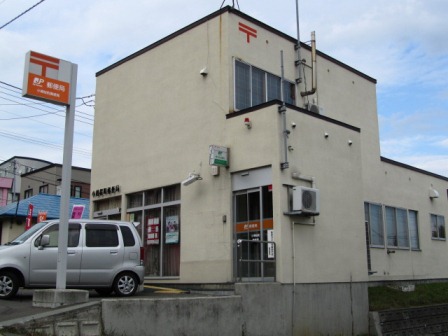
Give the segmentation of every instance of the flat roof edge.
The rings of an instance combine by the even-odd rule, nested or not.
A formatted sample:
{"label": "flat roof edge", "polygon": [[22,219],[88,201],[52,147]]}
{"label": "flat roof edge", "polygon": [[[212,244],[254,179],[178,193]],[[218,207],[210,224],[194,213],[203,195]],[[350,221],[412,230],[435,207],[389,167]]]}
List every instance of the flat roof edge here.
{"label": "flat roof edge", "polygon": [[[349,129],[358,133],[362,132],[360,128],[340,121],[314,112],[312,112],[294,105],[286,104],[286,107],[290,109],[324,121]],[[274,100],[255,106],[243,110],[232,112],[226,114],[226,119],[228,119],[236,117],[252,112],[274,105],[278,105],[280,107],[283,103],[279,100]]]}
{"label": "flat roof edge", "polygon": [[381,156],[381,161],[386,163],[400,167],[406,169],[416,172],[433,177],[443,180],[448,182],[448,177],[443,176],[438,174],[427,171],[413,166],[396,161],[385,157]]}

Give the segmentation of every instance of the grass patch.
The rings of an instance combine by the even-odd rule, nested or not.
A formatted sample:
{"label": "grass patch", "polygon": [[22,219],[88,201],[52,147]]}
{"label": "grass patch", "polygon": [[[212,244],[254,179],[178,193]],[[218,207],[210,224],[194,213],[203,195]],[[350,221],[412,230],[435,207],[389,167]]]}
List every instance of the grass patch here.
{"label": "grass patch", "polygon": [[411,292],[404,292],[399,289],[388,286],[369,287],[369,309],[372,311],[401,308],[413,307],[438,304],[448,303],[448,283],[432,283],[428,284],[421,284],[415,285],[415,291]]}

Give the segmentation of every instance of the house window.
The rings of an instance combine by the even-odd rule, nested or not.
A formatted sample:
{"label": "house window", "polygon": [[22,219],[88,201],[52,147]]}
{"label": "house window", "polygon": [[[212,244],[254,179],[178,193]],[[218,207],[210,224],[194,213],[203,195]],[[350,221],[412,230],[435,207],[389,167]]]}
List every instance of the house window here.
{"label": "house window", "polygon": [[47,185],[43,185],[39,187],[39,194],[48,194],[49,192],[49,188],[48,183]]}
{"label": "house window", "polygon": [[418,211],[410,210],[365,202],[365,220],[368,226],[367,229],[367,238],[369,246],[374,247],[384,247],[384,231],[383,226],[385,223],[386,233],[387,234],[386,241],[387,247],[396,248],[416,250],[420,250],[418,222]]}
{"label": "house window", "polygon": [[74,186],[73,189],[72,196],[76,198],[80,198],[81,196],[82,191],[82,187],[80,186]]}
{"label": "house window", "polygon": [[369,234],[370,232],[369,242],[371,246],[384,247],[384,238],[383,223],[382,206],[377,204],[365,203],[365,220],[369,227]]}
{"label": "house window", "polygon": [[33,190],[32,188],[30,189],[25,190],[24,195],[24,197],[25,199],[30,197],[33,196]]}
{"label": "house window", "polygon": [[417,211],[409,210],[408,213],[408,218],[409,230],[411,249],[414,250],[420,250],[419,239],[418,223],[417,218]]}
{"label": "house window", "polygon": [[444,240],[446,239],[445,228],[445,221],[444,216],[436,215],[431,213],[430,217],[431,221],[432,239],[437,240]]}
{"label": "house window", "polygon": [[409,248],[409,234],[408,225],[407,210],[403,209],[386,206],[385,209],[386,220],[387,234],[387,246],[390,247],[405,248]]}
{"label": "house window", "polygon": [[[235,109],[240,110],[261,104],[273,100],[281,100],[281,82],[281,78],[265,71],[240,61],[235,60]],[[295,104],[295,84],[288,81],[283,81],[283,93],[285,103],[291,104]]]}

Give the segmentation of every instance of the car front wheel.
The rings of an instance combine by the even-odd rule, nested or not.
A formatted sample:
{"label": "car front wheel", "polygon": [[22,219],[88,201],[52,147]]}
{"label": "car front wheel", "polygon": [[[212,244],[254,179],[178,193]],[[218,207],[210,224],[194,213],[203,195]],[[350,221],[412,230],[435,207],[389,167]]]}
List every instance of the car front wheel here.
{"label": "car front wheel", "polygon": [[16,275],[10,272],[0,272],[0,299],[9,299],[15,296],[19,288],[19,283],[18,279]]}
{"label": "car front wheel", "polygon": [[133,274],[131,273],[122,273],[117,276],[114,282],[114,290],[117,296],[131,296],[135,294],[137,292],[139,284],[138,278]]}

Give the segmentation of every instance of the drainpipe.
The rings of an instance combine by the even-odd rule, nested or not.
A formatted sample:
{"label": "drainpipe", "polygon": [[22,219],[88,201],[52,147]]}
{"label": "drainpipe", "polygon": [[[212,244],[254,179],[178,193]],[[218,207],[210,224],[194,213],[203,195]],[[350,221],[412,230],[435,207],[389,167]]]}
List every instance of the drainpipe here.
{"label": "drainpipe", "polygon": [[284,79],[284,67],[283,54],[283,50],[281,50],[281,96],[282,104],[279,108],[279,112],[281,113],[282,117],[282,122],[284,150],[284,161],[280,163],[281,170],[289,168],[288,155],[288,141],[287,143],[288,136],[290,132],[291,131],[287,130],[286,123],[286,107],[284,97],[284,91],[283,87]]}
{"label": "drainpipe", "polygon": [[315,34],[314,30],[311,34],[311,45],[312,49],[311,53],[312,67],[311,65],[312,75],[312,89],[308,91],[302,92],[301,91],[301,96],[303,97],[314,94],[316,92],[317,88],[316,64],[316,43]]}

